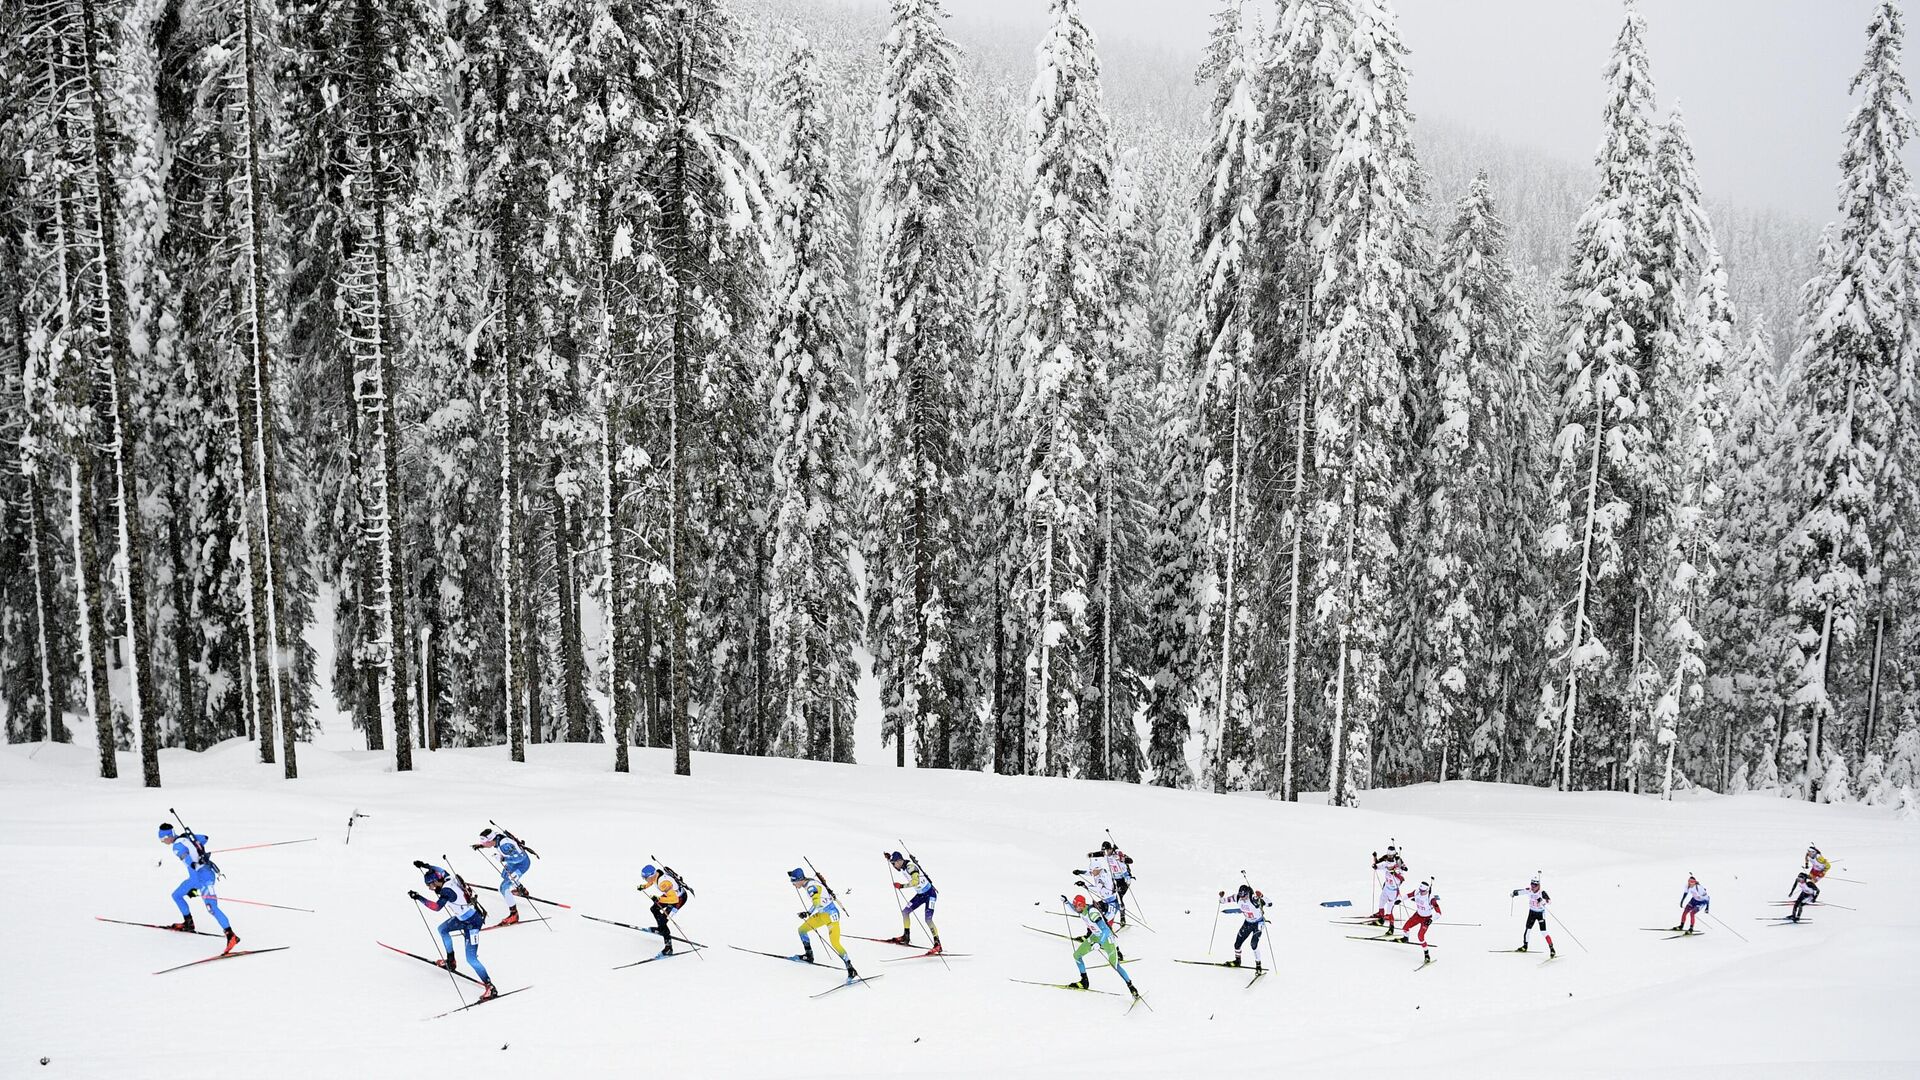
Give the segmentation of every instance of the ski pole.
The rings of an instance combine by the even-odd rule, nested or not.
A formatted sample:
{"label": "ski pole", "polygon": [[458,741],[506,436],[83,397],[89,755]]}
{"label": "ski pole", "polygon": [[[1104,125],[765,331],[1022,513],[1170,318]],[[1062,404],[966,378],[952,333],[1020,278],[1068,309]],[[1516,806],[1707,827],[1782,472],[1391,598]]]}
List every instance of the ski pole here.
{"label": "ski pole", "polygon": [[[467,1004],[461,991],[453,970],[452,952],[450,943],[447,947],[448,951],[447,972],[450,983],[455,991],[457,999],[461,1001],[463,1009]],[[425,918],[423,905],[416,902],[414,906],[423,924],[423,931],[429,935],[430,945],[438,955],[438,940],[433,929]]]}
{"label": "ski pole", "polygon": [[352,831],[354,824],[357,819],[366,818],[371,816],[360,812],[356,808],[350,815],[346,831],[345,845],[350,845]]}
{"label": "ski pole", "polygon": [[1730,932],[1744,942],[1749,942],[1732,927],[1720,920],[1709,911],[1707,914],[1714,922]]}
{"label": "ski pole", "polygon": [[1210,931],[1208,953],[1209,957],[1213,955],[1213,950],[1217,934],[1218,918],[1223,912],[1221,904],[1224,900],[1224,892],[1218,894],[1217,899],[1213,904],[1214,914]]}
{"label": "ski pole", "polygon": [[901,898],[899,884],[896,878],[896,872],[889,858],[888,860],[889,872],[889,881],[896,899],[896,906],[902,919],[903,927],[909,926],[909,921],[905,912],[904,902]]}
{"label": "ski pole", "polygon": [[223,853],[310,842],[317,840],[317,838],[304,838],[304,839],[274,842],[260,843],[217,849],[210,849],[207,854]]}
{"label": "ski pole", "polygon": [[255,906],[306,913],[315,913],[314,909],[309,909],[275,904],[225,896],[216,898],[222,903],[239,903],[245,905]]}
{"label": "ski pole", "polygon": [[1548,912],[1574,942],[1582,948],[1583,952],[1590,952],[1558,915],[1554,912]]}

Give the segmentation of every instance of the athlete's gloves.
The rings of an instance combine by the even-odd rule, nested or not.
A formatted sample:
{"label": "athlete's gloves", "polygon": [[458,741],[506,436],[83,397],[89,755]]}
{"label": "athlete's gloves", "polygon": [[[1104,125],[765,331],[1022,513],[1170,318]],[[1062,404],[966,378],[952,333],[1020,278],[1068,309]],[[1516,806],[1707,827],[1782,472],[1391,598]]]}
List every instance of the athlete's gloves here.
{"label": "athlete's gloves", "polygon": [[408,890],[408,896],[418,902],[424,902],[424,897],[416,890]]}
{"label": "athlete's gloves", "polygon": [[896,882],[892,886],[897,890],[903,889],[906,887],[904,883]]}
{"label": "athlete's gloves", "polygon": [[412,864],[415,868],[424,870],[429,868],[429,864],[419,860],[414,860]]}

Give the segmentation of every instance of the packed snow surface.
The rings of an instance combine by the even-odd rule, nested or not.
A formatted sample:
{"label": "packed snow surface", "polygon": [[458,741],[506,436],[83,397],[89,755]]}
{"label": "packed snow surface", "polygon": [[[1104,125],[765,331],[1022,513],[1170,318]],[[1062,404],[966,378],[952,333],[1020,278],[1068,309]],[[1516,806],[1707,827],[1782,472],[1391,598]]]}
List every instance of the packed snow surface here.
{"label": "packed snow surface", "polygon": [[[1654,798],[1458,783],[1365,793],[1363,810],[1120,785],[696,755],[693,778],[675,778],[665,752],[639,751],[631,775],[614,775],[605,746],[534,746],[521,766],[497,750],[417,752],[412,774],[395,774],[386,755],[302,747],[301,780],[288,783],[238,741],[204,754],[166,752],[164,790],[141,790],[131,756],[117,782],[98,781],[86,746],[0,747],[0,848],[15,896],[0,1012],[0,1077],[783,1076],[995,1076],[1416,1075],[1915,1077],[1920,1054],[1902,1022],[1920,950],[1913,905],[1920,878],[1920,829],[1878,811],[1757,796]],[[483,934],[481,954],[501,988],[531,991],[433,1021],[456,1003],[448,976],[377,947],[380,940],[430,955],[434,947],[405,892],[421,883],[410,861],[449,858],[482,885],[493,885],[469,845],[492,817],[540,851],[527,882],[534,894],[574,905],[552,920]],[[810,858],[842,895],[848,933],[885,937],[900,929],[883,853],[906,842],[939,884],[938,923],[953,960],[903,959],[905,948],[848,939],[860,972],[885,978],[810,1001],[839,975],[725,948],[726,944],[786,954],[798,946],[788,870]],[[1059,896],[1108,830],[1136,860],[1138,924],[1122,935],[1130,970],[1153,1008],[1009,981],[1073,978],[1068,945],[1022,926],[1059,929]],[[171,806],[218,848],[315,836],[314,842],[218,855],[226,908],[246,947],[292,947],[156,976],[153,971],[216,951],[217,940],[94,921],[94,916],[168,923],[181,867],[154,837]],[[1369,852],[1400,843],[1417,880],[1431,875],[1450,924],[1434,928],[1436,964],[1418,972],[1418,949],[1352,939],[1328,918],[1371,910]],[[679,920],[707,952],[615,971],[657,950],[654,937],[579,919],[582,913],[647,925],[637,869],[655,855],[682,872],[698,892]],[[1247,975],[1172,961],[1225,956],[1236,924],[1211,904],[1245,872],[1272,899],[1274,974],[1245,989]],[[1561,959],[1489,951],[1517,946],[1523,910],[1509,895],[1539,870],[1551,895]],[[1769,925],[1811,841],[1835,860],[1825,899],[1805,926]],[[1690,871],[1714,894],[1705,935],[1676,941],[1639,928],[1671,926]],[[1095,988],[1122,990],[1114,972],[1094,969]],[[310,914],[239,904],[241,899],[318,909]]]}

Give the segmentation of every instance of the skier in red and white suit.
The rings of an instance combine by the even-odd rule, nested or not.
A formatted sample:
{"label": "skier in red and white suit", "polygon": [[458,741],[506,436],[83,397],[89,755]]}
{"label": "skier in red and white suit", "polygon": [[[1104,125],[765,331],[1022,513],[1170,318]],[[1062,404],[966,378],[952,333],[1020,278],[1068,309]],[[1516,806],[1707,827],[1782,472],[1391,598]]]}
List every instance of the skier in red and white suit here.
{"label": "skier in red and white suit", "polygon": [[1411,931],[1417,926],[1419,930],[1419,942],[1424,948],[1427,944],[1427,929],[1433,923],[1434,917],[1442,914],[1438,896],[1432,890],[1430,882],[1422,881],[1410,895],[1409,900],[1415,910],[1402,927],[1401,940],[1408,941]]}

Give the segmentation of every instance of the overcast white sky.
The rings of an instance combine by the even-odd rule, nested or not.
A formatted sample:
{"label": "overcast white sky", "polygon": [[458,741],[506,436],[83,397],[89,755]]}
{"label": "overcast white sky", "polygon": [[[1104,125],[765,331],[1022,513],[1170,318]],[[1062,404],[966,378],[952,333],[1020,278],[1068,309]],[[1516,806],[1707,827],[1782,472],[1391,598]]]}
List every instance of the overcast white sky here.
{"label": "overcast white sky", "polygon": [[[1649,48],[1661,109],[1680,100],[1698,153],[1702,182],[1709,193],[1822,221],[1833,217],[1841,127],[1848,113],[1847,86],[1863,55],[1866,29],[1876,0],[1640,0],[1649,25]],[[1411,57],[1413,103],[1418,113],[1488,131],[1573,161],[1588,162],[1599,142],[1604,67],[1622,15],[1619,0],[1393,0]],[[1152,42],[1197,58],[1216,0],[1081,0],[1085,17],[1097,35]],[[1048,0],[947,0],[949,11],[962,18],[992,19],[1036,38],[1047,16]],[[1908,77],[1914,79],[1913,53],[1920,43],[1909,40]]]}

